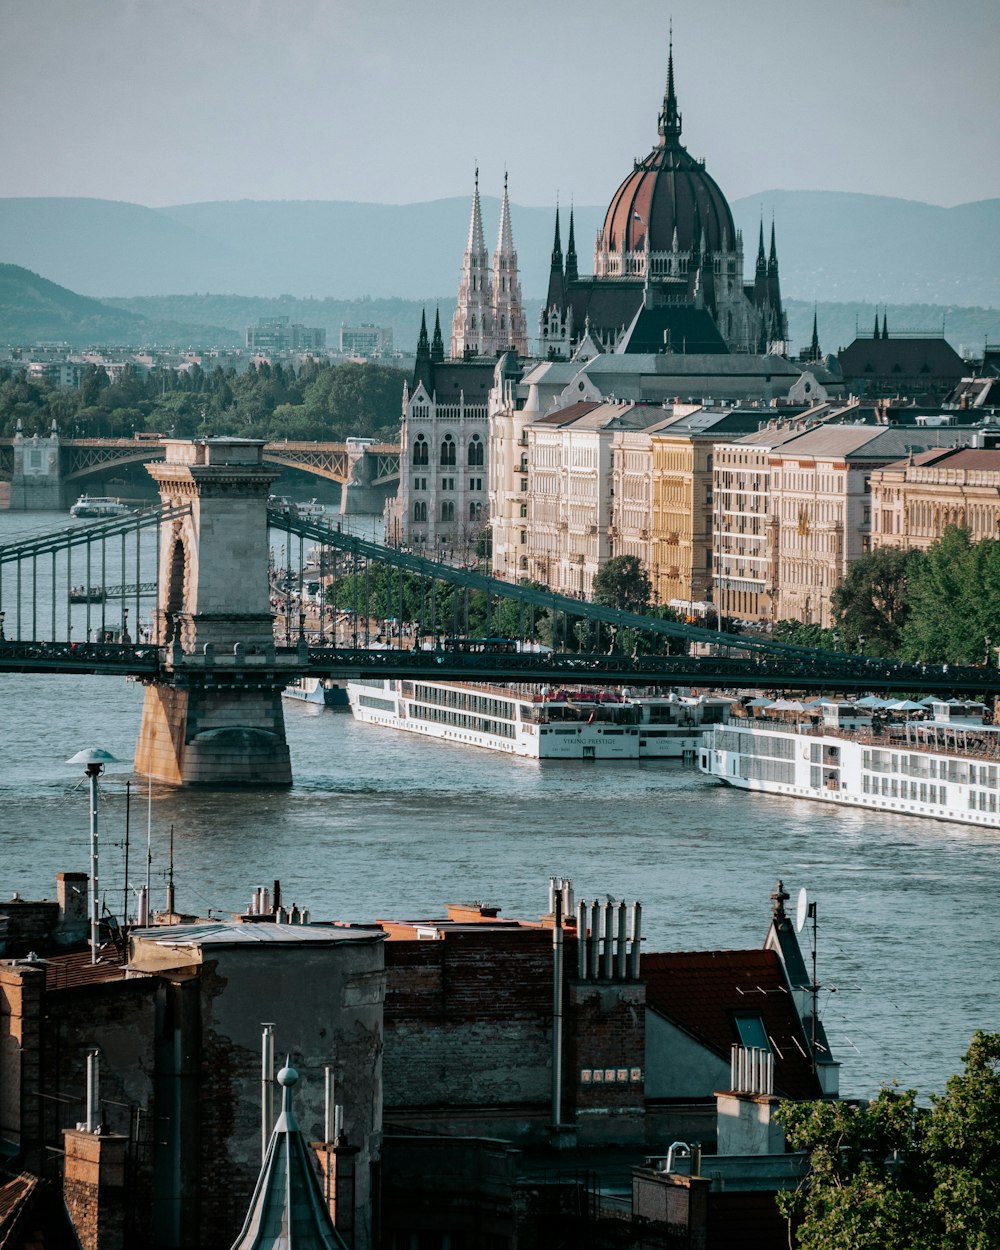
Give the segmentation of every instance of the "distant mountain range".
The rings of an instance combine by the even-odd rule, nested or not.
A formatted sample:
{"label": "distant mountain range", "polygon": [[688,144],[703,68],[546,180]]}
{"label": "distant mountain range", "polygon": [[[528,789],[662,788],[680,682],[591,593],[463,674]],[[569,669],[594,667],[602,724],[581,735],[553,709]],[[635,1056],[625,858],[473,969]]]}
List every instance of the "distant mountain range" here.
{"label": "distant mountain range", "polygon": [[[99,300],[77,294],[19,266],[0,263],[0,344],[25,347],[43,342],[64,342],[76,348],[100,345],[170,349],[242,347],[246,328],[262,317],[286,316],[290,321],[326,328],[328,348],[337,349],[340,325],[367,322],[392,327],[396,349],[413,352],[422,314],[426,312],[431,324],[435,310],[439,311],[447,344],[456,297],[432,301],[395,299],[325,300],[201,294],[148,296]],[[939,334],[942,330],[960,353],[980,355],[985,341],[1000,342],[1000,309],[911,304],[887,306],[890,334],[903,331]],[[786,300],[791,344],[796,351],[809,344],[815,312],[823,351],[835,351],[861,336],[872,334],[876,312],[873,304]],[[533,335],[541,305],[538,299],[525,301],[530,339]]]}
{"label": "distant mountain range", "polygon": [[[341,301],[400,299],[429,303],[455,298],[471,208],[466,197],[399,206],[342,202],[217,202],[153,209],[128,203],[74,198],[0,198],[0,260],[46,275],[52,281],[89,296],[126,298],[212,292],[271,298],[282,296]],[[793,300],[1000,307],[1000,199],[945,208],[892,198],[843,193],[771,191],[732,203],[736,224],[743,230],[747,277],[751,279],[761,219],[767,236],[775,221],[783,294]],[[512,221],[525,300],[540,300],[546,291],[554,220],[553,210],[512,206]],[[582,273],[591,271],[594,236],[604,217],[603,207],[575,207],[576,242]],[[499,214],[498,200],[482,197],[488,245],[493,246]],[[565,247],[568,222],[564,209],[562,235]]]}

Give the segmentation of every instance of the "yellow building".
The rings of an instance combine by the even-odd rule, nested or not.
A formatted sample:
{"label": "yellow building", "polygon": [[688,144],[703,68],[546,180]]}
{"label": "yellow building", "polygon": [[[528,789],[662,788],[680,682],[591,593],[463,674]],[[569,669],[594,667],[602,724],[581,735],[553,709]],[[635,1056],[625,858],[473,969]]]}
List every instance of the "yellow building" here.
{"label": "yellow building", "polygon": [[974,542],[985,538],[1000,539],[1000,448],[968,447],[924,452],[885,467],[871,474],[872,523],[872,547],[897,546],[909,549],[926,549],[941,537],[945,528],[952,525],[967,528]]}

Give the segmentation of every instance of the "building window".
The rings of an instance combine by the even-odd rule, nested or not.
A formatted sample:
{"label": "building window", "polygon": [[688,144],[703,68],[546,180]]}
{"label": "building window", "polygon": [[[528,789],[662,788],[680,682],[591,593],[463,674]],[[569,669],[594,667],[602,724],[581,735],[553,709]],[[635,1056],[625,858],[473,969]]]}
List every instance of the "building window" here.
{"label": "building window", "polygon": [[414,522],[427,522],[427,503],[423,501],[414,502],[413,517]]}
{"label": "building window", "polygon": [[523,502],[520,505],[520,518],[527,518],[527,503]]}
{"label": "building window", "polygon": [[413,447],[413,456],[412,461],[413,465],[429,465],[429,446],[423,434],[417,437]]}
{"label": "building window", "polygon": [[450,522],[454,521],[455,509],[455,505],[453,501],[444,501],[441,506],[441,518],[442,522]]}
{"label": "building window", "polygon": [[446,435],[441,445],[441,454],[440,464],[443,466],[456,466],[456,445],[453,438],[450,434]]}
{"label": "building window", "polygon": [[468,465],[475,467],[484,466],[484,454],[485,450],[484,445],[478,434],[473,436],[468,448]]}
{"label": "building window", "polygon": [[471,491],[478,492],[482,491],[483,487],[481,478],[469,478],[469,488]]}
{"label": "building window", "polygon": [[481,517],[483,506],[481,502],[472,501],[469,505],[469,520],[476,520]]}

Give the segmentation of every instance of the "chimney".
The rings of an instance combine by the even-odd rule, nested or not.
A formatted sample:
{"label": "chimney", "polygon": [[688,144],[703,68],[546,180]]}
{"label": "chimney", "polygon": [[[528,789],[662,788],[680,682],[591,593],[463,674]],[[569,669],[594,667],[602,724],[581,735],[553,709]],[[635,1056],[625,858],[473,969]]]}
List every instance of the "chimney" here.
{"label": "chimney", "polygon": [[87,892],[88,874],[78,872],[64,872],[56,874],[56,884],[59,913],[57,936],[60,942],[68,944],[83,940],[87,936],[88,924],[88,896]]}
{"label": "chimney", "polygon": [[125,1168],[127,1136],[108,1133],[99,1127],[95,1132],[82,1128],[64,1130],[65,1157],[64,1161],[63,1194],[66,1207],[83,1250],[123,1250],[125,1230]]}

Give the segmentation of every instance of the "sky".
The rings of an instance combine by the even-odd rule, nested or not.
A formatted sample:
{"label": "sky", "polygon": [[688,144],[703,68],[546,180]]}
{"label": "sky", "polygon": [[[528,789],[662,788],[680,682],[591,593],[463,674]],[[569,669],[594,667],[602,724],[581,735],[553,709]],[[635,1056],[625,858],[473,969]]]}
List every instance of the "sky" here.
{"label": "sky", "polygon": [[0,0],[0,117],[0,196],[93,196],[154,207],[215,200],[343,200],[406,204],[469,194],[478,163],[482,191],[499,195],[506,170],[513,203],[602,205],[656,139],[672,18],[676,83],[685,143],[733,200],[775,189],[869,192],[946,206],[1000,196],[1000,3],[995,0],[634,0],[621,7],[604,0],[97,0]]}

